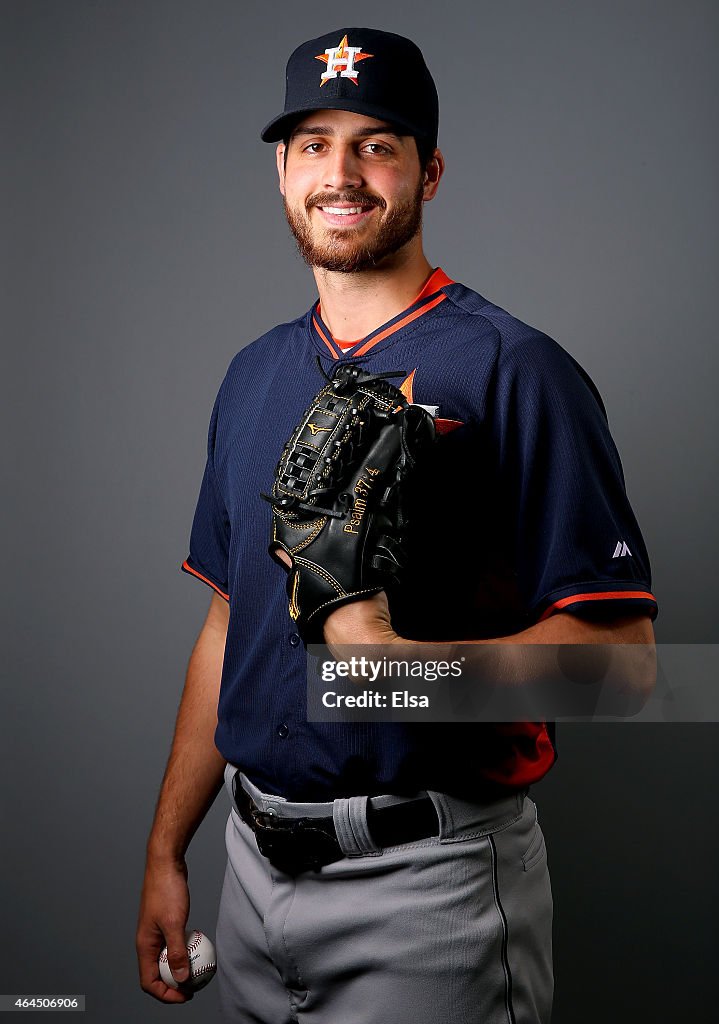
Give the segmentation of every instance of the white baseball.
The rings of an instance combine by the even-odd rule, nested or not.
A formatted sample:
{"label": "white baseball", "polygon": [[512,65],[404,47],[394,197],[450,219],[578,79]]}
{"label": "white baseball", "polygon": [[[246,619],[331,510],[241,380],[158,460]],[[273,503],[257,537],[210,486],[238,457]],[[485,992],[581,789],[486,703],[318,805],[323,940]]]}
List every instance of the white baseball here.
{"label": "white baseball", "polygon": [[[217,969],[215,948],[211,940],[199,930],[186,930],[185,939],[190,965],[190,977],[181,985],[194,990],[201,989],[211,981]],[[180,987],[172,975],[168,961],[168,951],[166,946],[162,951],[159,958],[159,965],[160,975],[164,983],[169,987],[176,989]]]}

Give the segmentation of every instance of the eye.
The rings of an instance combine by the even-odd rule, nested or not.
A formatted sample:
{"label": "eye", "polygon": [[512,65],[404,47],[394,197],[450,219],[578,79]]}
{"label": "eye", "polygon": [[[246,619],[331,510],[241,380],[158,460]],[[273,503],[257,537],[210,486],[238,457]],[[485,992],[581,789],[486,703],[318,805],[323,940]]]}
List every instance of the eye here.
{"label": "eye", "polygon": [[303,152],[315,153],[319,151],[323,144],[319,142],[314,142],[309,144],[303,148]]}
{"label": "eye", "polygon": [[364,148],[365,151],[370,151],[372,155],[384,155],[389,153],[390,151],[388,147],[380,143],[371,142],[366,144]]}

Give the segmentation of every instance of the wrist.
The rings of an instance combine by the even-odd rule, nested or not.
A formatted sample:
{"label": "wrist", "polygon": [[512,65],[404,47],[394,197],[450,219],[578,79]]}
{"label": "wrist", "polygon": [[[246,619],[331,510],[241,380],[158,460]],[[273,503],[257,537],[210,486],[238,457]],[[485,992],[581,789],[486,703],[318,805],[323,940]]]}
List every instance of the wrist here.
{"label": "wrist", "polygon": [[164,841],[151,837],[146,848],[146,867],[155,870],[174,870],[186,872],[186,864],[185,857],[186,847],[181,844]]}
{"label": "wrist", "polygon": [[405,642],[393,629],[368,623],[358,625],[352,628],[345,628],[325,627],[324,633],[325,645],[330,646],[355,645],[383,645],[400,644]]}

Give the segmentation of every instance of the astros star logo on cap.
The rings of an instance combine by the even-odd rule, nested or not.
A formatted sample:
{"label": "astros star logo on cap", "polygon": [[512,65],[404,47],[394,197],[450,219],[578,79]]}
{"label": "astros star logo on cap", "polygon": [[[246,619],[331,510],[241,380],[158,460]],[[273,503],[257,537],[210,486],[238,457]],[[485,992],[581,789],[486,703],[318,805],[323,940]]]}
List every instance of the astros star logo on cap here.
{"label": "astros star logo on cap", "polygon": [[356,64],[375,55],[361,52],[362,47],[353,47],[348,45],[348,38],[345,34],[338,47],[325,50],[323,54],[318,55],[314,58],[327,64],[327,70],[321,75],[320,86],[324,86],[328,80],[337,77],[347,78],[358,86]]}

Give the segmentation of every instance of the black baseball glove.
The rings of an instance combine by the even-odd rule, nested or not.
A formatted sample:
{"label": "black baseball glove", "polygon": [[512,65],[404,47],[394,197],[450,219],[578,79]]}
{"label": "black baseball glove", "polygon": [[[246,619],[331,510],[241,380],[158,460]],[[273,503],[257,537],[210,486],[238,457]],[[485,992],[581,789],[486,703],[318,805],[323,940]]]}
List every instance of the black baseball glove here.
{"label": "black baseball glove", "polygon": [[369,374],[356,365],[341,364],[330,379],[319,366],[328,383],[313,400],[283,450],[277,469],[271,495],[261,495],[272,504],[273,516],[269,553],[287,569],[278,554],[281,549],[293,559],[287,582],[289,610],[305,643],[323,643],[323,620],[338,606],[376,593],[397,583],[403,566],[402,538],[407,522],[407,483],[419,457],[434,441],[433,418],[419,406],[410,405],[402,393],[385,378],[405,375],[401,372]]}

